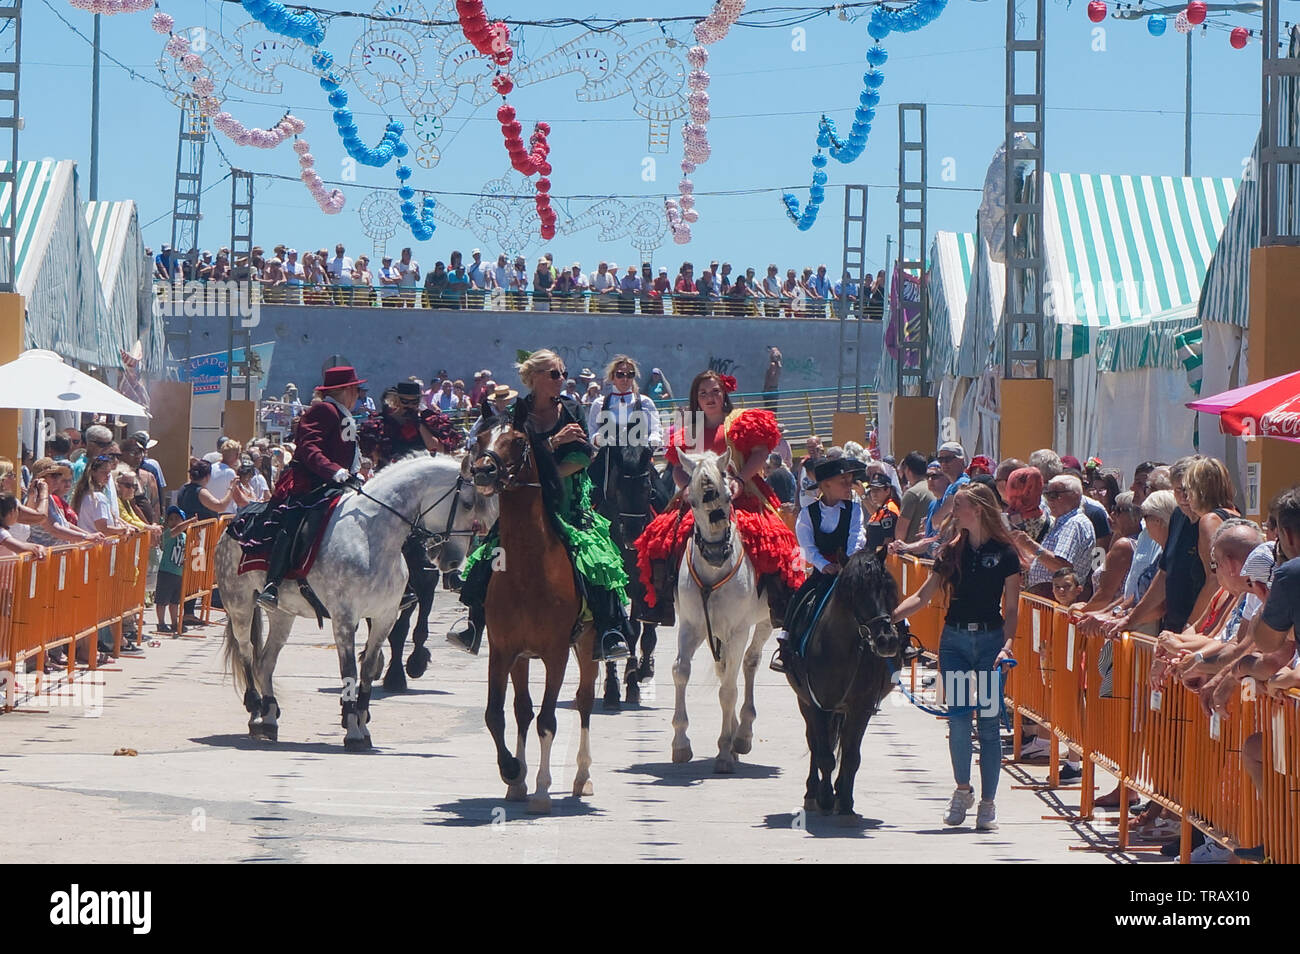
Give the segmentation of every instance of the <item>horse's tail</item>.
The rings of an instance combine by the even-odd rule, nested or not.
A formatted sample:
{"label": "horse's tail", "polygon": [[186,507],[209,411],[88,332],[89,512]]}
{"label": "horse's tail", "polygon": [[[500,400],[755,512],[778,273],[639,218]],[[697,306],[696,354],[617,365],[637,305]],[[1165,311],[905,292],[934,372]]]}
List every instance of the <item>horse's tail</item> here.
{"label": "horse's tail", "polygon": [[[231,675],[238,693],[243,694],[248,687],[247,673],[239,657],[239,643],[234,632],[231,617],[228,613],[225,628],[222,661],[225,672]],[[263,612],[260,605],[255,603],[250,628],[250,641],[253,652],[253,662],[255,666],[262,650],[263,634]]]}

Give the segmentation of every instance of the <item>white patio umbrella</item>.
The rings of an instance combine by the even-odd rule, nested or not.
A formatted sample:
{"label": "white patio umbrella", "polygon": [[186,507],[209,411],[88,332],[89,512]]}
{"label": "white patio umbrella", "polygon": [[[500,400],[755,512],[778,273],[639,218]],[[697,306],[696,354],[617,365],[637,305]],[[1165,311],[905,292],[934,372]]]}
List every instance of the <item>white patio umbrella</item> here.
{"label": "white patio umbrella", "polygon": [[37,410],[39,414],[37,433],[36,456],[42,456],[44,440],[44,411],[59,410],[145,417],[150,416],[144,407],[94,378],[65,363],[57,353],[45,350],[28,350],[15,360],[0,366],[0,408]]}

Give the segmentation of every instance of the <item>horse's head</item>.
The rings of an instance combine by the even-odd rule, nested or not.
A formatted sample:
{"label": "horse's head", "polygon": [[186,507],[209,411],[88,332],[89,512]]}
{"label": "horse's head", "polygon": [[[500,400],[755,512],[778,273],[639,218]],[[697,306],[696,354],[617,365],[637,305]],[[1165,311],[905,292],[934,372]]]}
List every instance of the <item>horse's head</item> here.
{"label": "horse's head", "polygon": [[680,464],[688,475],[687,497],[695,513],[696,528],[708,527],[710,537],[722,532],[731,519],[731,493],[727,475],[720,465],[720,457],[710,451],[696,456],[682,451],[679,455]]}
{"label": "horse's head", "polygon": [[507,419],[498,418],[478,434],[477,445],[468,452],[469,470],[475,488],[481,495],[491,495],[499,491],[509,491],[521,485],[536,482],[536,467],[528,437]]}
{"label": "horse's head", "polygon": [[857,624],[860,637],[868,643],[877,656],[887,658],[896,657],[903,648],[903,638],[891,616],[900,601],[897,584],[884,565],[883,550],[869,551],[864,549],[853,555],[841,571],[838,586],[839,596],[844,599]]}

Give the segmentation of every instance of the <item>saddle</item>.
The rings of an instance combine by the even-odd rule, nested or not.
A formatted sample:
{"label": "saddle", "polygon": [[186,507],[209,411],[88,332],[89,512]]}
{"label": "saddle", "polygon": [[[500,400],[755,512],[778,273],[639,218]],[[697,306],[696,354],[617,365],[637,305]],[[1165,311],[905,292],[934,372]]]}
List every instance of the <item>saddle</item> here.
{"label": "saddle", "polygon": [[[337,487],[322,488],[317,499],[303,501],[291,517],[279,508],[269,508],[265,502],[248,506],[229,527],[228,532],[242,543],[243,551],[238,573],[267,569],[271,541],[277,533],[288,532],[294,534],[286,580],[304,580],[314,563],[324,531],[335,508],[343,498],[344,489]],[[295,521],[296,527],[285,526],[290,521]]]}
{"label": "saddle", "polygon": [[812,584],[802,591],[792,602],[788,612],[786,629],[790,645],[800,658],[805,654],[808,640],[829,601],[839,577],[818,572],[814,578]]}

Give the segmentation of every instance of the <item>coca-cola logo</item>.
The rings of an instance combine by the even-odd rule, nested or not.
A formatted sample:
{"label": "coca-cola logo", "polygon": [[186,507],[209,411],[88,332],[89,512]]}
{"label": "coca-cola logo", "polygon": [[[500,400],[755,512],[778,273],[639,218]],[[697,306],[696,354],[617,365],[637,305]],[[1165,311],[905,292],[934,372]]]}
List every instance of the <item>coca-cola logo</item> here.
{"label": "coca-cola logo", "polygon": [[1273,412],[1264,416],[1261,422],[1261,433],[1272,436],[1293,437],[1300,436],[1300,412],[1287,411],[1285,412]]}

